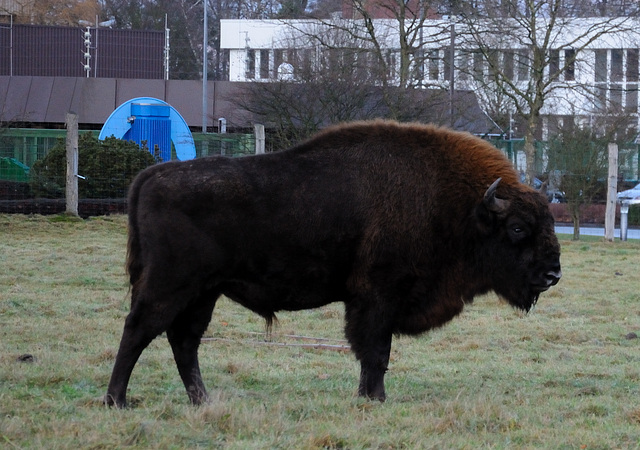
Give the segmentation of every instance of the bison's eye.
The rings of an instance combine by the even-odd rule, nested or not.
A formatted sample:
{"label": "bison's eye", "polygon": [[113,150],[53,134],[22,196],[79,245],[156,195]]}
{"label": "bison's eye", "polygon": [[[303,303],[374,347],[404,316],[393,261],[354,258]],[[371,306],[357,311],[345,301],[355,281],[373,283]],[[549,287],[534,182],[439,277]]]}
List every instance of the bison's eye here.
{"label": "bison's eye", "polygon": [[507,228],[509,236],[512,242],[516,243],[524,239],[529,235],[529,231],[528,227],[524,224],[518,221],[508,224]]}

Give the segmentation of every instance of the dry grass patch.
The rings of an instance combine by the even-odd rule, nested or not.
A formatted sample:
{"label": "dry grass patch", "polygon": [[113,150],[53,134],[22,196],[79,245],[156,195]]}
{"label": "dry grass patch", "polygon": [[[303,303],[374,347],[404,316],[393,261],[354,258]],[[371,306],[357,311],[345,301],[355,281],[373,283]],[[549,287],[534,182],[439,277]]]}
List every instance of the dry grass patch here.
{"label": "dry grass patch", "polygon": [[[640,252],[639,242],[607,244],[595,238],[578,242],[562,239],[564,280],[541,298],[537,308],[527,315],[514,311],[494,296],[480,298],[449,325],[417,338],[395,338],[387,380],[388,402],[368,402],[357,398],[358,366],[351,354],[334,350],[266,345],[263,320],[229,301],[220,300],[206,336],[214,339],[201,344],[201,366],[213,400],[199,409],[189,406],[165,337],[157,338],[142,356],[132,375],[129,397],[133,407],[123,411],[105,408],[100,400],[106,388],[128,306],[128,288],[124,271],[126,219],[118,216],[75,222],[58,222],[47,217],[0,216],[0,444],[4,448],[298,448],[302,449],[429,448],[640,448],[640,298],[637,274]],[[303,341],[293,336],[319,337],[341,345],[343,337],[343,307],[337,304],[316,310],[281,314],[270,343],[295,344]]]}

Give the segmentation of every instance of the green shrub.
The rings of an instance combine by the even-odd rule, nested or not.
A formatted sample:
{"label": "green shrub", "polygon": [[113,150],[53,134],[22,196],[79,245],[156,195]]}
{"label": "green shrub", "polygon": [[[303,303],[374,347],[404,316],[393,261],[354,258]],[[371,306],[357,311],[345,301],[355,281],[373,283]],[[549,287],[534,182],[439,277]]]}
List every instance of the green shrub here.
{"label": "green shrub", "polygon": [[635,226],[640,225],[640,205],[634,205],[629,208],[628,219],[628,225],[633,225]]}
{"label": "green shrub", "polygon": [[[110,137],[101,142],[90,133],[80,134],[78,145],[78,174],[83,177],[78,180],[79,198],[121,198],[126,197],[128,186],[136,175],[144,168],[156,163],[157,159],[148,152],[144,144],[142,148],[135,143]],[[55,198],[65,197],[66,166],[66,150],[64,140],[60,139],[58,143],[49,151],[46,157],[36,162],[32,168],[31,186],[36,197]]]}

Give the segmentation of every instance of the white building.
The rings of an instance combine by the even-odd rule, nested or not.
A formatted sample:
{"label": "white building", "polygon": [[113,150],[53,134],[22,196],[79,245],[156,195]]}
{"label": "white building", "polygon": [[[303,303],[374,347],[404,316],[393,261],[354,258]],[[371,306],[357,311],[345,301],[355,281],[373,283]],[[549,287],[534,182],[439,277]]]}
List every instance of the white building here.
{"label": "white building", "polygon": [[[629,32],[630,27],[640,30],[640,22],[631,27],[627,19],[618,19],[626,23],[616,32],[617,26],[610,25],[611,30],[589,43],[590,29],[600,34],[603,29],[598,24],[606,19],[573,19],[573,23],[566,23],[553,39],[556,49],[551,52],[547,73],[562,68],[557,77],[558,89],[543,113],[557,115],[590,115],[599,109],[603,110],[606,103],[623,108],[627,112],[638,113],[638,95],[640,34]],[[323,43],[329,43],[334,47],[368,46],[365,41],[348,38],[349,42],[337,42],[338,37],[332,36],[330,26],[314,20],[221,20],[221,49],[229,51],[229,81],[272,81],[283,77],[294,78],[303,64],[321,64],[321,54],[326,51],[315,36],[322,36]],[[422,77],[421,84],[426,87],[448,88],[450,73],[449,65],[451,20],[430,20],[423,32],[425,58],[419,72]],[[462,25],[456,24],[454,77],[456,88],[478,90],[474,77],[481,73],[487,78],[490,67],[485,57],[464,40],[465,32]],[[529,65],[525,62],[531,58],[530,51],[512,42],[506,44],[496,37],[495,61],[516,86],[524,86],[529,80]],[[377,18],[374,22],[381,46],[386,50],[388,60],[392,62],[398,53],[397,21]],[[338,19],[343,24],[357,22]],[[576,62],[564,65],[574,57]]]}
{"label": "white building", "polygon": [[[634,136],[638,132],[640,37],[639,19],[619,18],[566,19],[554,27],[556,33],[548,37],[552,43],[544,79],[553,78],[542,112],[544,119],[540,137],[544,139],[567,119],[597,127],[603,117],[624,116],[629,134]],[[313,20],[221,20],[221,49],[229,52],[229,81],[244,81],[305,80],[301,75],[307,67],[332,72],[332,58],[339,58],[343,64],[353,60],[354,66],[362,67],[358,58],[370,58],[367,67],[374,67],[375,63],[364,49],[371,45],[362,26],[362,21],[336,18],[329,24]],[[428,20],[420,32],[419,41],[423,43],[419,67],[412,67],[414,87],[450,89],[450,80],[453,76],[455,89],[475,91],[481,106],[497,101],[495,94],[499,89],[490,89],[491,70],[500,70],[507,82],[499,88],[511,90],[530,88],[532,50],[512,30],[509,38],[495,32],[493,49],[481,51],[466,37],[469,33],[464,25],[448,19]],[[389,79],[397,81],[400,68],[398,21],[391,19],[374,19],[377,41],[385,54]],[[516,113],[508,99],[493,109]],[[630,152],[632,171],[638,173],[638,152]],[[336,31],[336,23],[340,28],[349,29],[349,33]],[[449,64],[453,47],[454,65]],[[353,38],[360,33],[361,38]]]}

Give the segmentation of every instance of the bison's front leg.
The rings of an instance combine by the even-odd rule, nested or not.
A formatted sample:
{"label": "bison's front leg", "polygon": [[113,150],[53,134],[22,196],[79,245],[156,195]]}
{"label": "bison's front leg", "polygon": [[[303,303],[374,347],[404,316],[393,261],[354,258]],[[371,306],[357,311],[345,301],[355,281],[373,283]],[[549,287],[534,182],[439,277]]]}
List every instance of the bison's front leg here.
{"label": "bison's front leg", "polygon": [[385,402],[386,397],[384,385],[384,376],[388,367],[392,338],[392,333],[388,315],[383,313],[374,306],[363,304],[355,305],[350,303],[346,308],[346,334],[356,358],[360,361],[361,369],[358,395]]}

